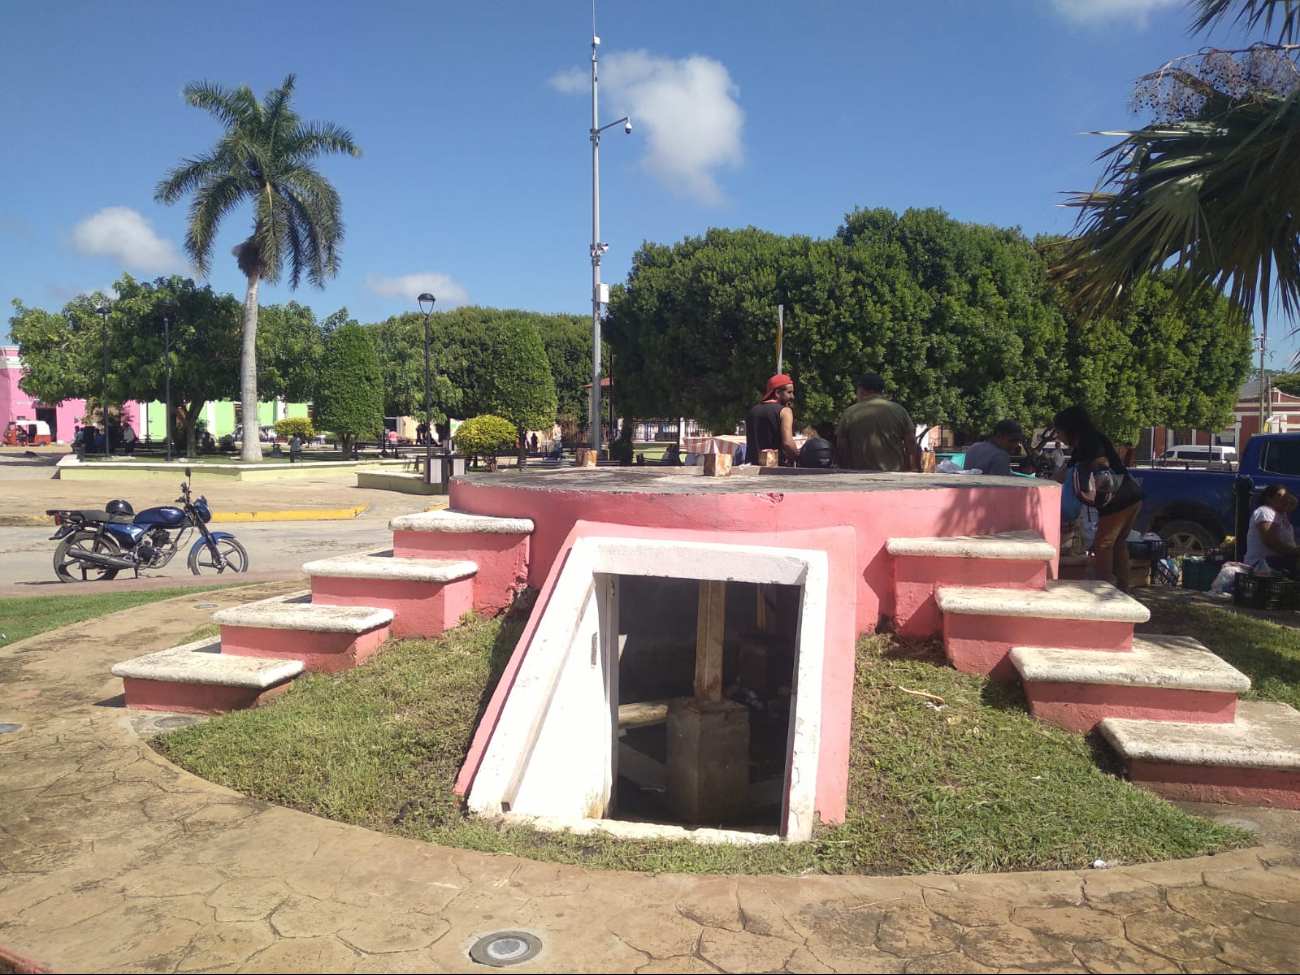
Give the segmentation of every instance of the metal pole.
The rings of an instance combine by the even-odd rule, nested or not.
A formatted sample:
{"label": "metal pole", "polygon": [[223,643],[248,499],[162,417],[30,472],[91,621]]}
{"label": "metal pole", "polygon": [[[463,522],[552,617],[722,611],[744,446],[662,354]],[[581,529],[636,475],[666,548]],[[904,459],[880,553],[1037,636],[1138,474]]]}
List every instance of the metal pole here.
{"label": "metal pole", "polygon": [[417,299],[424,317],[425,334],[424,341],[424,365],[425,383],[424,398],[425,428],[425,463],[424,484],[429,485],[433,484],[431,467],[432,459],[431,377],[430,350],[431,345],[430,318],[436,302],[436,297],[429,293],[422,293]]}
{"label": "metal pole", "polygon": [[778,304],[778,311],[777,350],[776,373],[779,374],[783,373],[783,304]]}
{"label": "metal pole", "polygon": [[172,450],[171,413],[170,388],[170,345],[169,338],[171,318],[171,309],[164,309],[165,364],[165,424],[166,458],[169,463],[173,460]]}
{"label": "metal pole", "polygon": [[1267,432],[1265,425],[1265,412],[1266,390],[1267,383],[1265,371],[1266,323],[1262,328],[1260,340],[1259,395],[1259,406],[1258,433],[1263,434]]}
{"label": "metal pole", "polygon": [[602,442],[601,429],[601,391],[602,369],[600,309],[601,256],[599,196],[599,150],[600,136],[597,105],[597,53],[599,38],[593,34],[591,59],[592,73],[592,119],[590,136],[592,144],[592,240],[590,253],[592,265],[592,331],[593,341],[592,364],[592,384],[589,399],[589,441],[592,448],[599,451]]}
{"label": "metal pole", "polygon": [[111,442],[109,424],[109,405],[107,326],[109,311],[108,306],[101,306],[97,311],[101,315],[102,325],[101,329],[103,352],[103,399],[102,410],[105,446],[105,460],[109,459],[111,455]]}

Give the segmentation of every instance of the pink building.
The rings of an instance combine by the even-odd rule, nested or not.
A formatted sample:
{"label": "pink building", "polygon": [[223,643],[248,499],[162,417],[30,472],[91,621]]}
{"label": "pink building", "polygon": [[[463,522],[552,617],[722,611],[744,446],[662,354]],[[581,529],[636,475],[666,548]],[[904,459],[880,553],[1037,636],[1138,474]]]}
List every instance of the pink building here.
{"label": "pink building", "polygon": [[[44,421],[49,425],[53,442],[71,444],[75,429],[87,411],[84,399],[69,399],[55,405],[42,404],[20,389],[19,382],[24,374],[16,346],[0,346],[0,432],[12,422]],[[139,404],[129,400],[125,405],[126,415],[138,429]]]}

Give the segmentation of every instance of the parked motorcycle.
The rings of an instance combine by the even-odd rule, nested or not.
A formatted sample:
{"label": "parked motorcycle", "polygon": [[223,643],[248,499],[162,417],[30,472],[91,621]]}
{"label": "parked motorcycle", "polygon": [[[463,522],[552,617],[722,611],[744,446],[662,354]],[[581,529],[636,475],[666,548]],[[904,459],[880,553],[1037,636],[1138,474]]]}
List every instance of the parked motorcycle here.
{"label": "parked motorcycle", "polygon": [[176,506],[153,507],[136,514],[128,502],[121,500],[110,501],[104,510],[46,510],[54,517],[59,530],[50,539],[60,541],[53,558],[55,573],[62,582],[112,580],[123,569],[133,570],[137,577],[141,569],[162,569],[180,552],[194,529],[200,534],[188,551],[188,567],[193,574],[245,572],[249,563],[246,551],[230,532],[213,532],[206,526],[212,516],[205,497],[192,498],[190,486],[191,472],[187,467]]}

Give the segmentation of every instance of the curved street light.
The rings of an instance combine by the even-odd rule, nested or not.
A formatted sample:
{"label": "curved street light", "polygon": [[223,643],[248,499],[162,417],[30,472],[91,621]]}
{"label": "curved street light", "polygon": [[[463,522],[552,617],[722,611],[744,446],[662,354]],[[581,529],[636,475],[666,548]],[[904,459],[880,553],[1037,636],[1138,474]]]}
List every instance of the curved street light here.
{"label": "curved street light", "polygon": [[431,468],[432,450],[431,393],[430,352],[430,326],[429,322],[436,300],[435,296],[429,293],[423,293],[418,296],[419,307],[424,316],[424,372],[425,384],[424,401],[425,423],[425,484],[432,484]]}

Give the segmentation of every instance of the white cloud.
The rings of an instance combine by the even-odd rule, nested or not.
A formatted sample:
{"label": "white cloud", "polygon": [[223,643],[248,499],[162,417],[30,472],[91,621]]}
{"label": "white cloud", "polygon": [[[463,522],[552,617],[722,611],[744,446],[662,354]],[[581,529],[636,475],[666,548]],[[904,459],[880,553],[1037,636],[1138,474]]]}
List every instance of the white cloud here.
{"label": "white cloud", "polygon": [[[715,206],[726,200],[714,177],[718,167],[740,165],[744,158],[742,132],[744,113],[737,101],[739,91],[722,62],[698,54],[675,60],[640,51],[610,54],[601,60],[600,81],[601,102],[612,110],[602,113],[602,119],[630,115],[636,132],[644,135],[646,148],[640,164],[671,191]],[[554,75],[549,83],[560,92],[571,93],[589,92],[590,74],[577,68]],[[617,128],[608,131],[622,137]]]}
{"label": "white cloud", "polygon": [[469,303],[469,297],[467,288],[446,274],[429,271],[396,276],[383,276],[368,272],[363,287],[365,291],[383,298],[403,297],[414,305],[420,293],[431,293],[436,297],[438,310],[448,310]]}
{"label": "white cloud", "polygon": [[128,269],[151,274],[185,273],[189,266],[177,246],[171,241],[158,235],[149,220],[132,208],[115,206],[105,208],[79,222],[72,231],[72,246],[82,254],[110,257]]}
{"label": "white cloud", "polygon": [[1145,27],[1150,13],[1160,8],[1184,4],[1184,0],[1051,0],[1053,7],[1066,19],[1074,23],[1089,25],[1118,20],[1134,21],[1139,27]]}

